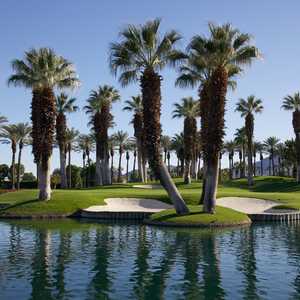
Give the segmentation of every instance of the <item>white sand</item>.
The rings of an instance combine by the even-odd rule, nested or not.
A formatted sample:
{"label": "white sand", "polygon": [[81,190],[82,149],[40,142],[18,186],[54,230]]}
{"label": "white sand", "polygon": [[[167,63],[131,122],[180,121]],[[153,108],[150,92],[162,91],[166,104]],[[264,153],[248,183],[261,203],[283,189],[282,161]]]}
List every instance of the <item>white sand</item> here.
{"label": "white sand", "polygon": [[293,211],[291,210],[281,210],[273,209],[272,211],[272,207],[280,205],[280,203],[273,201],[254,198],[232,197],[223,197],[225,198],[221,198],[217,199],[217,205],[220,206],[230,208],[235,210],[241,212],[249,214],[270,213],[285,213]]}
{"label": "white sand", "polygon": [[151,184],[147,185],[133,185],[134,188],[149,189],[162,189],[162,186],[158,184],[150,185]]}
{"label": "white sand", "polygon": [[132,198],[108,198],[103,201],[108,205],[101,205],[91,206],[83,210],[90,212],[158,212],[167,209],[173,208],[173,206],[157,200],[152,199]]}

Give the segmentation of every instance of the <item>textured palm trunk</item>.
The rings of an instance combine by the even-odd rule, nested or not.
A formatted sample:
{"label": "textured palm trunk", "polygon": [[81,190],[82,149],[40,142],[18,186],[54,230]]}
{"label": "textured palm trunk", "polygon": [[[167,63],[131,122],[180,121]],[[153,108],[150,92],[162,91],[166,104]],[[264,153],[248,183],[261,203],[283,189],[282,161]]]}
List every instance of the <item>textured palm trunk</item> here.
{"label": "textured palm trunk", "polygon": [[67,188],[67,182],[66,165],[66,154],[65,150],[60,149],[59,153],[60,157],[60,166],[61,184],[61,188]]}
{"label": "textured palm trunk", "polygon": [[52,88],[44,88],[42,89],[33,91],[31,118],[32,122],[32,150],[34,155],[35,163],[39,162],[39,200],[50,200],[51,196],[50,177],[50,163],[54,141],[55,128],[56,112],[55,97]]}
{"label": "textured palm trunk", "polygon": [[220,67],[214,71],[209,82],[209,97],[206,97],[206,101],[202,99],[202,108],[205,104],[204,112],[203,125],[201,129],[203,148],[204,153],[207,165],[206,175],[205,192],[203,203],[204,212],[209,213],[215,213],[216,200],[216,196],[218,181],[219,155],[222,149],[225,124],[224,118],[225,114],[225,107],[227,88],[228,76],[227,71],[222,67]]}
{"label": "textured palm trunk", "polygon": [[146,69],[141,78],[141,82],[143,105],[144,127],[145,142],[149,164],[156,178],[159,179],[162,185],[167,192],[178,214],[184,214],[189,212],[188,208],[173,182],[167,169],[161,158],[160,151],[161,123],[160,125],[161,103],[161,77],[151,69]]}
{"label": "textured palm trunk", "polygon": [[111,160],[110,174],[111,178],[111,185],[113,182],[114,176],[113,172],[114,166],[114,155],[113,151],[110,152],[111,156],[110,154]]}
{"label": "textured palm trunk", "polygon": [[134,158],[133,163],[133,169],[132,170],[134,178],[136,174],[135,175],[136,171],[136,167],[137,153],[135,149],[134,151],[134,155],[133,153]]}
{"label": "textured palm trunk", "polygon": [[171,171],[170,158],[170,152],[168,152],[167,155],[168,171],[170,174]]}
{"label": "textured palm trunk", "polygon": [[46,166],[41,164],[39,166],[39,199],[47,201],[51,199],[51,183],[50,168],[51,156],[47,159]]}
{"label": "textured palm trunk", "polygon": [[15,161],[16,151],[16,147],[15,143],[12,143],[12,155],[11,172],[11,189],[15,190]]}
{"label": "textured palm trunk", "polygon": [[129,154],[130,153],[126,152],[126,181],[129,182]]}
{"label": "textured palm trunk", "polygon": [[242,178],[245,178],[246,160],[245,155],[246,150],[245,152],[245,145],[243,142],[242,149],[242,157],[243,161],[242,166]]}
{"label": "textured palm trunk", "polygon": [[88,150],[86,150],[87,158],[87,164],[88,168],[87,173],[87,187],[91,186],[90,185],[91,179],[91,173],[90,175],[91,168],[90,151]]}
{"label": "textured palm trunk", "polygon": [[202,188],[199,204],[203,204],[204,202],[205,189],[206,185],[206,174],[207,166],[204,156],[203,158],[203,175],[202,184]]}
{"label": "textured palm trunk", "polygon": [[197,174],[197,178],[200,178],[201,166],[201,156],[199,155],[198,159]]}
{"label": "textured palm trunk", "polygon": [[184,181],[185,184],[191,184],[191,161],[186,160],[185,162],[185,166]]}
{"label": "textured palm trunk", "polygon": [[248,182],[248,186],[252,186],[254,184],[253,179],[253,163],[252,159],[253,155],[253,140],[254,122],[254,118],[252,114],[248,114],[245,119],[245,127],[247,136],[247,140],[248,160]]}
{"label": "textured palm trunk", "polygon": [[71,159],[71,145],[68,145],[68,167],[69,165],[68,172],[68,178],[69,188],[72,188],[72,174]]}
{"label": "textured palm trunk", "polygon": [[118,177],[117,181],[120,183],[122,180],[122,159],[123,151],[121,148],[119,151],[119,157],[118,172]]}
{"label": "textured palm trunk", "polygon": [[253,173],[255,177],[257,172],[256,167],[256,152],[254,152],[253,155]]}
{"label": "textured palm trunk", "polygon": [[20,190],[20,181],[21,173],[20,175],[21,171],[21,162],[22,152],[23,146],[23,144],[22,140],[19,144],[18,162],[17,175],[17,189]]}
{"label": "textured palm trunk", "polygon": [[60,112],[57,116],[56,123],[56,138],[59,146],[60,164],[61,187],[62,188],[67,188],[67,184],[66,163],[66,127],[67,129],[66,122],[66,118],[64,114]]}
{"label": "textured palm trunk", "polygon": [[[219,183],[222,183],[222,164],[221,166],[222,158],[222,153],[220,153],[219,158],[219,173],[218,177],[219,179]],[[232,167],[231,168],[232,170]]]}

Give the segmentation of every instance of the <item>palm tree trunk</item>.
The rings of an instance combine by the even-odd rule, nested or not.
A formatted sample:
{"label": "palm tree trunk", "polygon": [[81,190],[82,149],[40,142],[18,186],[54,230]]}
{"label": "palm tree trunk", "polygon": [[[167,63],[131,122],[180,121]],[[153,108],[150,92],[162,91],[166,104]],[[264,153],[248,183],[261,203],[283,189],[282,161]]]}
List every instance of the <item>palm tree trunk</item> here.
{"label": "palm tree trunk", "polygon": [[137,155],[136,150],[134,150],[134,154],[133,157],[134,155],[133,165],[133,169],[132,170],[133,174],[133,178],[135,178],[136,168],[136,163]]}
{"label": "palm tree trunk", "polygon": [[113,175],[114,169],[113,171],[114,167],[114,155],[111,155],[111,163],[110,172],[111,180],[111,184],[113,183],[114,173]]}
{"label": "palm tree trunk", "polygon": [[245,148],[245,144],[243,144],[242,149],[243,147],[242,154],[243,159],[242,170],[242,178],[246,177],[245,176],[246,162],[245,152],[246,154]]}
{"label": "palm tree trunk", "polygon": [[21,171],[21,160],[23,145],[21,141],[19,144],[18,164],[17,173],[17,189],[20,190],[20,177],[21,173],[20,175]]}
{"label": "palm tree trunk", "polygon": [[51,196],[51,190],[50,169],[51,155],[44,166],[43,163],[40,163],[39,166],[39,191],[40,189],[39,196],[39,200],[46,200],[46,201],[50,200]]}
{"label": "palm tree trunk", "polygon": [[143,182],[145,181],[144,171],[143,162],[142,145],[141,139],[139,138],[137,138],[137,152],[138,168],[139,180]]}
{"label": "palm tree trunk", "polygon": [[297,165],[297,178],[296,176],[297,183],[300,183],[300,133],[297,133],[296,136],[296,149]]}
{"label": "palm tree trunk", "polygon": [[14,147],[12,150],[12,156],[11,171],[12,169],[11,174],[11,189],[13,189],[14,191],[15,187],[15,158],[16,150]]}
{"label": "palm tree trunk", "polygon": [[69,183],[69,188],[72,188],[72,175],[71,160],[71,146],[69,146],[68,151],[68,164],[69,168],[68,173],[69,181],[68,179]]}
{"label": "palm tree trunk", "polygon": [[186,184],[191,184],[191,161],[187,161],[186,159],[185,163],[185,167],[184,182]]}
{"label": "palm tree trunk", "polygon": [[253,173],[255,177],[256,175],[256,153],[253,153]]}
{"label": "palm tree trunk", "polygon": [[272,151],[272,157],[271,155],[272,165],[272,175],[275,176],[275,171],[274,156],[274,151]]}
{"label": "palm tree trunk", "polygon": [[146,69],[141,78],[142,95],[143,103],[144,129],[145,139],[145,143],[147,151],[147,157],[149,161],[149,164],[156,178],[159,179],[162,185],[166,190],[178,214],[184,214],[189,212],[188,208],[178,191],[169,174],[165,165],[161,160],[160,149],[161,126],[160,122],[161,106],[161,77],[151,69]]}
{"label": "palm tree trunk", "polygon": [[167,155],[168,169],[169,174],[171,172],[170,159],[170,155],[169,151]]}
{"label": "palm tree trunk", "polygon": [[202,190],[200,198],[199,204],[203,204],[204,202],[205,189],[206,183],[206,176],[207,166],[204,156],[203,159],[203,165],[202,169],[203,167],[202,184]]}
{"label": "palm tree trunk", "polygon": [[247,136],[247,140],[248,160],[248,186],[252,186],[254,184],[253,179],[253,163],[252,159],[253,155],[253,144],[252,140],[253,138],[254,122],[254,118],[252,114],[248,114],[245,119],[245,127]]}
{"label": "palm tree trunk", "polygon": [[122,162],[122,153],[123,155],[122,151],[119,151],[119,158],[118,173],[118,180],[119,184],[121,181],[122,173],[121,169],[122,170],[121,164]]}
{"label": "palm tree trunk", "polygon": [[261,167],[260,175],[263,176],[263,163],[262,154],[260,154],[260,169]]}
{"label": "palm tree trunk", "polygon": [[87,174],[87,187],[89,187],[91,182],[91,176],[90,172],[91,170],[91,166],[90,161],[91,163],[90,158],[90,154],[91,153],[87,152],[87,163],[88,167]]}
{"label": "palm tree trunk", "polygon": [[201,166],[201,159],[199,156],[198,160],[197,173],[197,178],[200,178]]}
{"label": "palm tree trunk", "polygon": [[67,182],[66,165],[66,156],[65,147],[61,147],[59,148],[60,162],[60,168],[61,184],[61,188],[67,188]]}
{"label": "palm tree trunk", "polygon": [[129,159],[126,159],[127,163],[126,164],[126,179],[128,183],[129,181]]}

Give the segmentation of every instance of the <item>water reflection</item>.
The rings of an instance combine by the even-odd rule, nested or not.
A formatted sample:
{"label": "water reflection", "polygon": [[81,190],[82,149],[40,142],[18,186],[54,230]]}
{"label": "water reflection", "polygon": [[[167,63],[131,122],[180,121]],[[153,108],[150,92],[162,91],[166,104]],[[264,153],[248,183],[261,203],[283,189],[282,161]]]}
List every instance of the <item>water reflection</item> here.
{"label": "water reflection", "polygon": [[264,225],[215,231],[194,229],[164,229],[137,225],[84,223],[71,220],[61,221],[20,221],[0,223],[0,299],[166,299],[300,299],[300,225]]}

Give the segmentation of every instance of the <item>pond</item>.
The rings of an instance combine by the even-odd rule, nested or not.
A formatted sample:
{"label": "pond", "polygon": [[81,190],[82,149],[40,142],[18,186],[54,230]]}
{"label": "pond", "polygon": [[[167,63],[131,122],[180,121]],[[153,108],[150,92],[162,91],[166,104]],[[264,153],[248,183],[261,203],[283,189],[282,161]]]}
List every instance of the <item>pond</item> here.
{"label": "pond", "polygon": [[300,225],[275,224],[255,225],[248,227],[219,230],[162,228],[143,226],[136,224],[104,224],[71,220],[53,221],[0,221],[0,299],[112,299],[273,299],[300,299]]}

